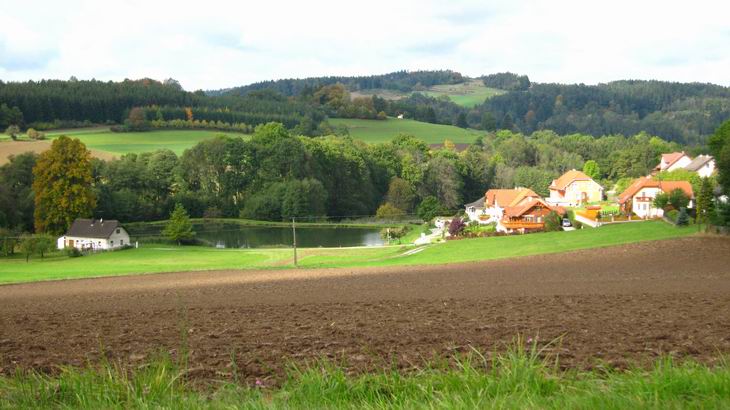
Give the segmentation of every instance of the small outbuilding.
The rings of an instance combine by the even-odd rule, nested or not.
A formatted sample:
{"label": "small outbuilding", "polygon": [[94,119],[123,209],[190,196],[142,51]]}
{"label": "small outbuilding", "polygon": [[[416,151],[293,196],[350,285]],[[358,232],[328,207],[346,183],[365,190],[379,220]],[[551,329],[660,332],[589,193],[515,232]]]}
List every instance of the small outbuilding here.
{"label": "small outbuilding", "polygon": [[83,250],[109,250],[123,247],[130,244],[130,240],[128,232],[123,228],[117,220],[89,219],[76,219],[68,230],[66,234],[58,238],[57,243],[58,249],[70,248],[74,247]]}

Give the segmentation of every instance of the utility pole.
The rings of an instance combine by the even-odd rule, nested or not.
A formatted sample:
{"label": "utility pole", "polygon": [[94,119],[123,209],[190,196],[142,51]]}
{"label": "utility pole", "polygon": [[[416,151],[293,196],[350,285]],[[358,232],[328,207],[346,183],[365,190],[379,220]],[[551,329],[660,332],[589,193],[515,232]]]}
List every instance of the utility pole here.
{"label": "utility pole", "polygon": [[297,253],[296,232],[295,222],[295,218],[293,216],[292,219],[292,224],[293,242],[293,246],[294,264],[296,268],[298,266]]}

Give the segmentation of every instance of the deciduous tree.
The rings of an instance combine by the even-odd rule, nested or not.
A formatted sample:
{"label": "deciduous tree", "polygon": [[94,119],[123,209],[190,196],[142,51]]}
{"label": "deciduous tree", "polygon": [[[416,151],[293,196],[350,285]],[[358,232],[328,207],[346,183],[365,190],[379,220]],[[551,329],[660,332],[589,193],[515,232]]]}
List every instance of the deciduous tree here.
{"label": "deciduous tree", "polygon": [[53,141],[51,149],[40,155],[33,170],[34,179],[33,184],[33,190],[35,194],[35,202],[34,219],[36,231],[57,234],[64,232],[76,218],[90,216],[96,205],[96,199],[91,185],[93,180],[90,152],[86,148],[79,140],[61,136]]}

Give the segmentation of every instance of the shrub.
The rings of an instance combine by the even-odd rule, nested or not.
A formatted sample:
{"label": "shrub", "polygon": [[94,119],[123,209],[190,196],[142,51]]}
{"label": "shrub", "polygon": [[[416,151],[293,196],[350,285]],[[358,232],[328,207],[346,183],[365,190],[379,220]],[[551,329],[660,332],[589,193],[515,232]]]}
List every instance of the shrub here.
{"label": "shrub", "polygon": [[378,208],[376,212],[376,217],[379,219],[385,219],[396,220],[405,217],[405,212],[389,203],[385,203]]}
{"label": "shrub", "polygon": [[558,231],[562,229],[562,219],[560,215],[555,211],[551,211],[545,218],[544,230],[547,232]]}
{"label": "shrub", "polygon": [[416,210],[417,216],[427,223],[444,211],[444,209],[436,197],[432,196],[428,196],[419,204]]}
{"label": "shrub", "polygon": [[459,217],[454,217],[451,221],[448,228],[448,231],[451,236],[458,236],[462,234],[466,225],[463,220]]}
{"label": "shrub", "polygon": [[82,253],[78,248],[74,247],[69,247],[65,248],[65,254],[70,258],[82,257]]}
{"label": "shrub", "polygon": [[678,215],[679,215],[679,211],[673,209],[673,210],[668,211],[665,215],[667,218],[668,219],[675,223],[677,223]]}
{"label": "shrub", "polygon": [[33,128],[29,128],[26,133],[26,134],[30,139],[37,140],[44,140],[45,138],[45,134],[41,132],[40,132]]}

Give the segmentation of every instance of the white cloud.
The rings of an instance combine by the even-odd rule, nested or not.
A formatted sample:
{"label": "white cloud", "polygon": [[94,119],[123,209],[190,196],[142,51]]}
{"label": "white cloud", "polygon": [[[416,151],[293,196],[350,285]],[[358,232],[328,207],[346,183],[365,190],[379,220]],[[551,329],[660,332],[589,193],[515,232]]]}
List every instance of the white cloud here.
{"label": "white cloud", "polygon": [[355,2],[317,0],[284,2],[275,0],[263,2],[210,0],[206,2],[166,1],[0,1],[0,79],[15,80],[71,77],[111,80],[145,77],[178,79],[186,89],[229,87],[268,79],[328,75],[376,74],[402,69],[453,69],[472,76],[505,70],[527,74],[535,81],[593,83],[628,78],[713,82],[730,86],[729,30],[725,17],[730,14],[730,7],[723,1],[699,0],[692,2],[619,0],[610,2],[571,1],[418,1],[414,0]]}

